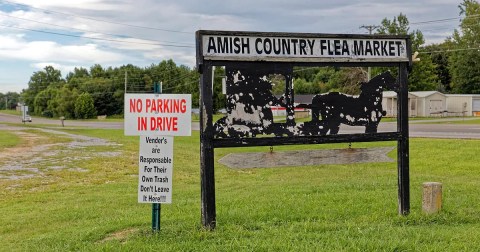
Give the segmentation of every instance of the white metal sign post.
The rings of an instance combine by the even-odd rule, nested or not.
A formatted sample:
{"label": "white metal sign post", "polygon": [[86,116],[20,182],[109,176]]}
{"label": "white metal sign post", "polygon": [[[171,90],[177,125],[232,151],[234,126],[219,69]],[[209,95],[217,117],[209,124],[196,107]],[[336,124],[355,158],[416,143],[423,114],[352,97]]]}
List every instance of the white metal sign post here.
{"label": "white metal sign post", "polygon": [[140,135],[138,201],[140,203],[152,203],[152,227],[153,231],[159,231],[160,227],[160,203],[172,203],[173,157],[173,136],[191,136],[191,94],[125,94],[124,113],[124,135]]}

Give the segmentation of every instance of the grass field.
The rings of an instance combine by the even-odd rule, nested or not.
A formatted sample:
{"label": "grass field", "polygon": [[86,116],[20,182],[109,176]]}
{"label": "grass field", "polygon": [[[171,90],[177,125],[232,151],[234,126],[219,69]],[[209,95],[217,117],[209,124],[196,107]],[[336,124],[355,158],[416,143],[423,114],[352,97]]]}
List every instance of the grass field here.
{"label": "grass field", "polygon": [[21,111],[11,110],[0,110],[0,114],[1,113],[12,115],[16,115],[21,116],[22,114],[22,112]]}
{"label": "grass field", "polygon": [[[103,138],[122,144],[110,147],[123,153],[118,157],[95,157],[89,160],[70,160],[67,166],[84,168],[83,172],[62,169],[48,170],[44,176],[18,180],[0,180],[0,251],[224,251],[476,251],[480,250],[480,203],[479,199],[480,177],[478,148],[480,141],[465,140],[410,139],[411,215],[404,217],[397,215],[397,178],[396,163],[379,163],[234,170],[217,163],[215,168],[217,213],[217,228],[213,231],[203,230],[200,221],[199,137],[196,131],[191,137],[175,137],[174,151],[173,203],[162,205],[161,222],[161,233],[151,234],[151,204],[137,204],[138,137],[125,137],[122,130],[71,129],[66,132]],[[421,212],[422,182],[435,181],[443,183],[444,206],[441,214],[425,215]],[[231,152],[269,151],[267,146],[253,148],[215,149],[216,160]],[[345,148],[347,144],[275,147],[275,151],[298,149],[327,148]],[[395,146],[394,142],[354,143],[352,147]],[[89,147],[71,155],[84,155],[107,147]],[[58,141],[52,134],[43,134],[53,142]],[[10,134],[0,131],[2,139]],[[388,154],[395,159],[395,150]]]}
{"label": "grass field", "polygon": [[0,140],[1,138],[0,145],[0,151],[5,148],[12,147],[13,147],[19,144],[20,143],[20,139],[16,134],[6,131],[0,131]]}
{"label": "grass field", "polygon": [[480,117],[479,119],[475,119],[469,118],[465,120],[450,121],[440,122],[425,122],[428,123],[432,123],[449,124],[461,124],[476,125],[480,124]]}

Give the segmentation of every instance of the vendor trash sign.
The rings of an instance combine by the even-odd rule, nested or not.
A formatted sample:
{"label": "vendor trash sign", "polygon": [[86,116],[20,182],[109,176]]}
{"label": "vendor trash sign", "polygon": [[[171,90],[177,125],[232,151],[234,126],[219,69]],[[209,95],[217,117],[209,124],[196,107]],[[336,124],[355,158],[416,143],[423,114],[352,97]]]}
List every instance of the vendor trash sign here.
{"label": "vendor trash sign", "polygon": [[173,137],[167,136],[158,136],[154,137],[142,136],[140,138],[139,163],[139,174],[138,197],[138,203],[171,203],[172,199],[172,182],[173,160]]}

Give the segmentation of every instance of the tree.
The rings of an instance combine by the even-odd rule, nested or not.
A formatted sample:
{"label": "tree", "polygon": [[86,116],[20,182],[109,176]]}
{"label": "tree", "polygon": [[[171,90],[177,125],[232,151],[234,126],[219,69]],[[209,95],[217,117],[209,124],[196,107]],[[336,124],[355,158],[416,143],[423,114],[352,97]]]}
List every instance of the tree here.
{"label": "tree", "polygon": [[59,117],[63,116],[67,119],[71,119],[75,118],[75,102],[79,95],[77,89],[73,88],[73,89],[67,84],[60,89],[57,93],[55,99],[54,97],[54,102],[48,104],[56,107],[51,108],[55,117]]}
{"label": "tree", "polygon": [[101,65],[97,64],[94,64],[90,69],[90,73],[91,77],[95,78],[104,77],[105,75],[104,69],[103,69]]}
{"label": "tree", "polygon": [[66,82],[62,78],[60,71],[55,69],[51,66],[46,66],[43,71],[38,71],[33,74],[30,79],[28,85],[27,89],[23,91],[22,95],[24,101],[27,106],[34,107],[34,103],[37,95],[41,92],[45,90],[50,86],[60,87]]}
{"label": "tree", "polygon": [[[130,64],[119,67],[109,67],[105,68],[98,64],[93,65],[89,69],[83,68],[76,68],[65,76],[67,80],[63,80],[59,71],[50,66],[41,71],[36,72],[30,77],[29,87],[23,91],[22,95],[27,104],[35,114],[52,117],[63,116],[70,118],[77,117],[75,105],[80,94],[87,93],[93,100],[94,107],[97,114],[106,115],[123,114],[125,86],[125,73],[127,73],[127,92],[153,93],[153,82],[163,81],[163,89],[165,93],[187,93],[192,94],[192,105],[198,107],[199,99],[199,75],[197,71],[184,66],[178,66],[170,59],[157,65],[153,64],[149,67],[141,68]],[[221,88],[216,90],[216,105],[224,106],[221,101]]]}
{"label": "tree", "polygon": [[54,87],[48,87],[48,88],[40,92],[36,95],[34,100],[33,111],[35,114],[44,116],[49,117],[53,117],[54,115],[53,109],[56,105],[52,104],[52,100],[54,100],[57,95],[58,91],[58,89]]}
{"label": "tree", "polygon": [[480,94],[480,69],[478,66],[478,62],[480,62],[480,39],[480,24],[478,21],[478,16],[480,16],[480,4],[473,0],[465,0],[459,5],[460,11],[460,16],[465,15],[461,22],[460,28],[461,32],[455,29],[451,42],[453,43],[454,49],[449,59],[450,67],[450,71],[452,79],[452,86],[454,90],[459,93]]}
{"label": "tree", "polygon": [[299,78],[294,80],[294,90],[295,94],[315,94],[319,92],[320,90],[320,86],[315,84],[311,82],[309,82],[302,78]]}
{"label": "tree", "polygon": [[[439,91],[448,93],[452,91],[451,82],[451,75],[449,71],[449,58],[450,54],[448,50],[452,49],[452,43],[447,41],[440,44],[434,44],[426,46],[423,49],[429,54],[432,61],[436,67],[435,72],[439,79],[441,86],[439,89]],[[420,54],[420,58],[422,58],[424,54]]]}
{"label": "tree", "polygon": [[97,113],[95,109],[94,102],[93,98],[87,93],[81,93],[83,94],[79,95],[75,102],[75,117],[78,119],[87,119],[95,117]]}
{"label": "tree", "polygon": [[[421,61],[415,62],[408,79],[409,85],[409,91],[417,91],[436,90],[441,87],[440,82],[436,73],[436,67],[433,63],[429,54],[422,54]],[[411,32],[409,30],[409,21],[405,14],[400,13],[398,17],[394,17],[392,21],[385,18],[381,21],[381,26],[378,30],[378,34],[403,35],[409,35],[412,42],[412,52],[418,51],[421,52],[424,50],[422,46],[425,42],[423,35],[419,29]],[[376,68],[373,72],[375,74],[388,70],[384,68]],[[389,69],[394,73],[397,73],[396,69]]]}
{"label": "tree", "polygon": [[18,93],[14,92],[8,92],[5,94],[0,93],[0,110],[7,109],[15,109],[16,106],[20,100],[20,96]]}

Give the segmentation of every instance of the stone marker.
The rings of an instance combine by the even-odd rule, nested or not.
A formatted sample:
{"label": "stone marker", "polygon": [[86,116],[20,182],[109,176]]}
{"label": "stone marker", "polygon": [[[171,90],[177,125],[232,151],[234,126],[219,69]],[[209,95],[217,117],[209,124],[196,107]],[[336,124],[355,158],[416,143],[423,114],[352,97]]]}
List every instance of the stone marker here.
{"label": "stone marker", "polygon": [[442,206],[442,184],[438,182],[427,182],[423,183],[423,191],[422,208],[423,212],[427,214],[431,214],[436,213],[440,211]]}

